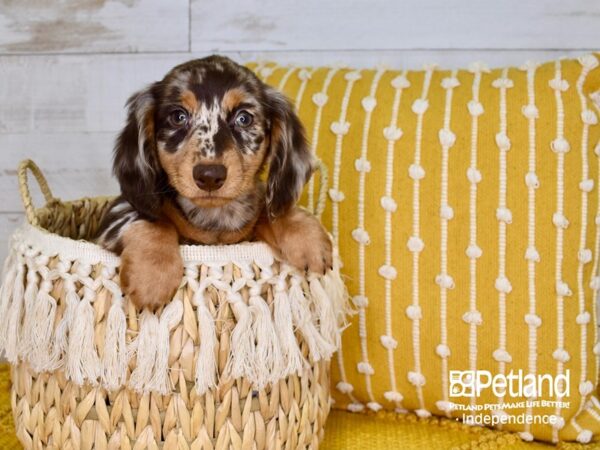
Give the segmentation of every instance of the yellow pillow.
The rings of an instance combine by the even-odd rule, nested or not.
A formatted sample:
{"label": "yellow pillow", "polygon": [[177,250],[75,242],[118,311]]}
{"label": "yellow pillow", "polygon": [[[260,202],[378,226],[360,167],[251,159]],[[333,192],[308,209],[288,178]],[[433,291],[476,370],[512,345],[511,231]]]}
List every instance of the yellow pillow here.
{"label": "yellow pillow", "polygon": [[[475,63],[466,70],[442,71],[431,65],[421,71],[363,70],[281,67],[272,63],[250,65],[266,82],[286,93],[298,108],[314,150],[329,168],[330,182],[326,208],[322,218],[340,248],[348,288],[358,313],[345,333],[333,375],[335,406],[353,411],[385,409],[416,412],[420,416],[441,415],[520,432],[522,439],[589,441],[600,434],[600,404],[596,397],[600,355],[594,297],[600,285],[598,270],[600,239],[600,206],[598,192],[599,141],[598,108],[588,94],[600,90],[600,70],[596,56],[493,70]],[[317,187],[310,184],[303,200],[310,208],[315,206]]]}

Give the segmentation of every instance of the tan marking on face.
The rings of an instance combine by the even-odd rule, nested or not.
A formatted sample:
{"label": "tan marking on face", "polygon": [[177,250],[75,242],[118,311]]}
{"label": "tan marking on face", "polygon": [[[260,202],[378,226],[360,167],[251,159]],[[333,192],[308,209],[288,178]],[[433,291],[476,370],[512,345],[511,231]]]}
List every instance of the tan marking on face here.
{"label": "tan marking on face", "polygon": [[221,102],[221,106],[222,110],[227,112],[231,111],[241,103],[245,101],[248,97],[248,93],[244,89],[240,88],[234,88],[227,91],[224,95]]}
{"label": "tan marking on face", "polygon": [[198,102],[196,97],[194,93],[188,90],[186,90],[181,94],[180,99],[183,106],[190,112],[194,112],[198,110]]}
{"label": "tan marking on face", "polygon": [[229,149],[224,152],[220,161],[227,169],[228,173],[225,185],[221,188],[226,196],[231,198],[240,196],[256,190],[260,172],[264,166],[268,145],[268,139],[265,139],[258,150],[252,154],[242,154],[234,147]]}
{"label": "tan marking on face", "polygon": [[[198,145],[206,145],[193,138],[189,137],[180,144],[179,149],[175,152],[169,152],[161,151],[159,146],[159,160],[169,179],[170,183],[180,195],[188,199],[197,206],[204,207],[211,207],[222,206],[234,199],[251,192],[257,189],[258,175],[264,165],[270,139],[266,137],[258,150],[250,154],[244,153],[237,148],[237,144],[232,140],[230,148],[218,149],[217,156],[212,155],[205,157]],[[193,169],[198,164],[223,164],[227,170],[227,177],[223,186],[217,190],[209,193],[202,190],[197,186],[193,176]],[[234,109],[241,103],[256,103],[255,97],[240,86],[229,89],[221,100],[220,110],[225,114]],[[199,112],[203,111],[203,105],[199,104],[195,95],[189,90],[185,90],[181,96],[182,105],[192,112]]]}
{"label": "tan marking on face", "polygon": [[[199,153],[194,140],[189,140],[183,144],[181,149],[173,153],[159,151],[159,160],[168,177],[171,184],[179,194],[190,200],[196,205],[202,207],[211,207],[222,206],[232,200],[257,188],[258,175],[264,165],[264,161],[268,146],[268,139],[265,139],[256,153],[252,154],[242,154],[232,143],[230,148],[223,150],[221,155],[217,158],[202,158]],[[227,177],[223,186],[210,194],[202,190],[197,186],[193,176],[193,169],[198,164],[223,164],[227,170]]]}

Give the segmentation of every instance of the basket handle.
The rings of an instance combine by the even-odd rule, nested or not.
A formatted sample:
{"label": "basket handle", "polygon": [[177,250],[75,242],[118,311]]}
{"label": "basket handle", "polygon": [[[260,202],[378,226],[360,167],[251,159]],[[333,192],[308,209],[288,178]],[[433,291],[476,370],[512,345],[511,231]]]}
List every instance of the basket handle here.
{"label": "basket handle", "polygon": [[318,171],[320,178],[320,183],[319,190],[316,207],[315,206],[314,214],[320,219],[323,212],[326,206],[326,200],[328,184],[328,169],[326,165],[320,159],[316,159],[315,164],[315,171],[313,175],[314,177]]}
{"label": "basket handle", "polygon": [[39,226],[39,221],[36,215],[29,185],[28,174],[29,170],[34,176],[45,199],[46,203],[49,203],[55,200],[48,185],[47,181],[38,166],[31,159],[27,159],[22,161],[19,165],[17,173],[20,193],[25,210],[27,219],[30,224],[34,226]]}

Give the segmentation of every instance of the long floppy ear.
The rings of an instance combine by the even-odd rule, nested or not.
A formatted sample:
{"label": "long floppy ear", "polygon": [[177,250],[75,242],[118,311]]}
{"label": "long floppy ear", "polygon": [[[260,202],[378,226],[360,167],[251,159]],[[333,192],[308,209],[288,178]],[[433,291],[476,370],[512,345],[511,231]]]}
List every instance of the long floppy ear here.
{"label": "long floppy ear", "polygon": [[159,193],[165,189],[164,182],[164,174],[159,163],[155,146],[154,125],[154,113],[155,101],[153,93],[153,84],[143,90],[133,95],[127,102],[128,113],[127,122],[117,139],[114,151],[113,170],[120,184],[122,195],[139,213],[151,219],[157,219],[161,205],[161,197]]}
{"label": "long floppy ear", "polygon": [[300,196],[303,188],[314,170],[313,157],[308,146],[305,136],[304,128],[291,103],[285,96],[272,88],[266,86],[266,105],[270,120],[270,154],[266,198],[266,207],[270,218],[275,218],[287,212],[296,202]]}

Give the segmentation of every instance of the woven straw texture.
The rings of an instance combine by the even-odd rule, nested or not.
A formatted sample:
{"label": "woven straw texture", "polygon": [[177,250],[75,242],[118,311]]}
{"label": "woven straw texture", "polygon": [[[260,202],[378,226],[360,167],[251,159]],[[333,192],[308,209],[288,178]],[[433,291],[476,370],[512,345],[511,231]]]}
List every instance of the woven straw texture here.
{"label": "woven straw texture", "polygon": [[[358,314],[353,317],[332,367],[334,407],[355,411],[369,410],[412,411],[423,417],[493,418],[507,422],[503,429],[521,432],[522,438],[587,442],[600,433],[600,403],[596,396],[600,366],[600,347],[594,299],[600,287],[600,210],[598,180],[600,157],[600,66],[596,54],[583,57],[493,70],[480,63],[458,70],[445,70],[430,64],[420,71],[379,68],[356,70],[344,67],[300,67],[263,63],[251,65],[264,81],[286,93],[296,104],[314,151],[330,168],[330,188],[322,219],[338,244],[349,291]],[[524,374],[569,376],[570,392],[523,392],[519,396],[485,389],[476,397],[450,376],[452,371],[486,370],[492,375]],[[310,183],[301,203],[309,207],[316,201],[316,184]],[[527,416],[546,420],[528,425],[518,419]],[[543,405],[542,400],[559,401],[556,405]],[[491,405],[481,413],[475,407]]]}
{"label": "woven straw texture", "polygon": [[[467,450],[484,449],[488,450],[507,448],[518,450],[548,449],[555,447],[545,444],[520,442],[515,436],[478,427],[465,427],[456,422],[443,419],[419,419],[412,415],[400,416],[384,413],[364,415],[356,415],[334,410],[330,415],[326,425],[325,437],[320,447],[324,450],[385,450],[401,448],[405,450],[445,450],[453,448]],[[14,424],[10,404],[10,366],[0,364],[0,450],[15,450],[21,447],[14,431]],[[561,443],[556,448],[568,450],[600,448],[598,444],[585,445]]]}
{"label": "woven straw texture", "polygon": [[[76,241],[93,235],[108,199],[89,199],[67,203],[53,199],[36,167],[26,162],[20,171],[28,219],[42,228],[26,224],[14,233],[0,293],[0,347],[12,365],[12,401],[17,437],[26,448],[61,448],[268,449],[275,448],[305,449],[318,447],[330,408],[329,379],[329,360],[339,343],[344,310],[343,284],[336,268],[324,276],[304,275],[273,258],[266,244],[258,243],[229,246],[181,246],[186,273],[172,302],[155,313],[137,311],[122,295],[118,283],[118,257],[88,242]],[[25,175],[29,168],[41,179],[48,206],[33,212]]]}

